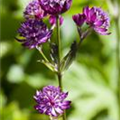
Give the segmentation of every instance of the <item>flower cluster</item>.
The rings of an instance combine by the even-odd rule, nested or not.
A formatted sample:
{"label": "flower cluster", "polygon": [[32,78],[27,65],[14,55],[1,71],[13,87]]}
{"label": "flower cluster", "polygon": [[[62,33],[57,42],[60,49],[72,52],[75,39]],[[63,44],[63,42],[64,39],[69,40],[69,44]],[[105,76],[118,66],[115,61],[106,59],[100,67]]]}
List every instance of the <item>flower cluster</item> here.
{"label": "flower cluster", "polygon": [[[60,25],[63,23],[63,18],[58,14],[62,14],[62,13],[67,11],[70,8],[72,0],[46,0],[34,0],[28,4],[24,12],[25,22],[22,23],[20,29],[18,31],[20,36],[24,38],[22,39],[15,38],[23,44],[23,45],[31,49],[36,47],[41,44],[47,42],[47,40],[51,37],[52,33],[52,30],[56,24],[56,20],[58,16],[59,17]],[[46,25],[43,22],[43,18],[47,16],[49,16],[49,22],[51,25],[51,29],[48,29]]]}
{"label": "flower cluster", "polygon": [[107,35],[111,33],[108,33],[108,29],[110,25],[110,21],[108,16],[106,12],[105,12],[100,8],[95,7],[89,8],[88,6],[83,9],[83,13],[81,14],[74,15],[73,18],[74,22],[78,25],[76,26],[80,26],[81,27],[85,22],[88,26],[89,24],[89,27],[93,28],[96,32],[102,35]]}
{"label": "flower cluster", "polygon": [[37,106],[36,104],[35,109],[39,111],[39,112],[43,114],[43,113],[50,116],[55,117],[57,117],[63,114],[64,110],[70,108],[70,104],[71,102],[64,99],[68,96],[68,91],[67,93],[61,92],[60,88],[59,87],[49,86],[51,85],[44,87],[42,91],[37,91],[35,96],[34,97],[34,98],[37,103]]}

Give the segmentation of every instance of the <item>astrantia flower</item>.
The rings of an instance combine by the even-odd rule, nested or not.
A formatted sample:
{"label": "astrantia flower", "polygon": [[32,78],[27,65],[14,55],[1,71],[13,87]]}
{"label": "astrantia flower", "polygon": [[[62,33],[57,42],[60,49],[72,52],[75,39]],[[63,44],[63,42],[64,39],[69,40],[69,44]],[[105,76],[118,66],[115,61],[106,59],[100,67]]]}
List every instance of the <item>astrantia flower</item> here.
{"label": "astrantia flower", "polygon": [[85,7],[83,11],[84,15],[85,13],[86,19],[86,23],[91,26],[92,26],[94,30],[100,34],[105,35],[109,34],[108,31],[108,29],[110,25],[110,21],[108,16],[106,12],[105,12],[100,8],[95,7],[89,8],[90,7]]}
{"label": "astrantia flower", "polygon": [[[74,14],[73,19],[78,26],[82,24],[84,23],[82,22],[86,23],[98,33],[102,35],[107,35],[111,33],[108,33],[108,29],[110,25],[110,21],[108,16],[106,12],[105,12],[100,8],[95,7],[89,8],[88,6],[84,8],[83,11],[82,15],[78,14],[79,15],[75,15]],[[83,15],[85,16],[85,20],[83,19]]]}
{"label": "astrantia flower", "polygon": [[33,0],[33,1],[29,3],[25,10],[24,15],[24,16],[26,19],[35,18],[41,19],[47,15],[47,13],[45,13],[45,12],[41,7],[38,0]]}
{"label": "astrantia flower", "polygon": [[27,20],[21,24],[21,26],[18,31],[21,37],[25,38],[23,39],[16,39],[21,42],[22,42],[23,45],[31,49],[36,47],[41,44],[47,42],[47,40],[51,37],[52,31],[47,28],[47,27],[43,22],[36,19],[29,19]]}
{"label": "astrantia flower", "polygon": [[41,113],[41,114],[45,114],[53,117],[57,117],[63,114],[64,110],[70,108],[70,103],[71,103],[70,101],[66,101],[65,99],[68,95],[68,93],[61,92],[60,88],[58,87],[51,86],[48,86],[44,87],[42,91],[37,91],[35,96],[34,97],[35,101],[36,99],[37,105],[36,104],[35,109]]}
{"label": "astrantia flower", "polygon": [[53,15],[57,15],[65,12],[70,8],[72,1],[73,0],[39,0],[40,2],[41,7],[48,13]]}

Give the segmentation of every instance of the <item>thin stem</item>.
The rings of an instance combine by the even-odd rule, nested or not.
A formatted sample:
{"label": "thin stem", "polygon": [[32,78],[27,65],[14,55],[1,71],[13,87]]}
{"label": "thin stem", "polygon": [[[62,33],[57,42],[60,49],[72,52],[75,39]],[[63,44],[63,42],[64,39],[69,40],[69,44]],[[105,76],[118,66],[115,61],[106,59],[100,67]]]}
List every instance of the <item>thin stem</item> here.
{"label": "thin stem", "polygon": [[36,47],[36,48],[40,53],[46,62],[50,62],[49,61],[43,52],[41,47]]}
{"label": "thin stem", "polygon": [[[58,78],[59,86],[61,89],[61,91],[63,91],[62,80],[62,75],[58,74]],[[62,117],[63,117],[63,120],[67,120],[66,117],[66,112],[65,109]]]}
{"label": "thin stem", "polygon": [[58,74],[58,78],[59,86],[62,92],[63,89],[62,86],[62,75],[60,74]]}
{"label": "thin stem", "polygon": [[42,56],[46,61],[46,62],[50,62],[49,61],[43,52],[44,51],[40,51],[40,52]]}
{"label": "thin stem", "polygon": [[61,60],[61,47],[60,34],[60,27],[59,20],[59,16],[57,16],[57,22],[56,20],[57,28],[57,38],[58,52],[58,75],[57,73],[58,78],[59,86],[61,89],[62,91],[62,78],[60,66]]}
{"label": "thin stem", "polygon": [[86,31],[82,33],[81,28],[77,27],[78,32],[79,34],[80,40],[77,46],[77,50],[78,49],[83,41],[92,31],[91,27],[89,27]]}
{"label": "thin stem", "polygon": [[[57,38],[58,52],[58,75],[57,73],[59,86],[60,87],[61,91],[63,91],[62,82],[62,76],[60,67],[61,61],[61,46],[60,33],[60,27],[59,16],[57,16],[57,22],[56,20],[57,28]],[[65,110],[63,115],[63,117],[62,115],[63,120],[66,120],[66,112]]]}
{"label": "thin stem", "polygon": [[120,118],[120,45],[119,47],[120,43],[120,38],[119,40],[120,35],[119,22],[119,18],[116,18],[115,22],[116,26],[116,32],[117,38],[116,51],[116,58],[118,73],[117,79],[118,83],[117,92],[118,100],[119,112],[118,110],[119,116],[119,120]]}
{"label": "thin stem", "polygon": [[56,22],[57,26],[57,38],[58,50],[58,71],[61,72],[60,70],[60,66],[61,56],[61,47],[60,34],[60,27],[59,20],[59,16],[57,16],[57,22],[56,20],[57,24]]}

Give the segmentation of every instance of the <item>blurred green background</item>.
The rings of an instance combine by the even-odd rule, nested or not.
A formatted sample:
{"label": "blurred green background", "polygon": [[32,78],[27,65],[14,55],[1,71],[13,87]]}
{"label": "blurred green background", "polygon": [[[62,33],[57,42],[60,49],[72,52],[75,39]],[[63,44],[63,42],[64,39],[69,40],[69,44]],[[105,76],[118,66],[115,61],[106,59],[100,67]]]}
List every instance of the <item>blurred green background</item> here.
{"label": "blurred green background", "polygon": [[[116,31],[114,19],[115,11],[114,7],[112,8],[109,0],[73,0],[73,3],[71,9],[63,15],[64,19],[64,22],[62,26],[62,44],[64,56],[67,52],[72,42],[76,39],[78,39],[78,35],[75,24],[72,20],[72,15],[81,12],[83,7],[87,5],[92,6],[99,6],[109,13],[111,19],[111,23],[110,30],[112,34],[108,36],[101,36],[93,32],[82,44],[77,55],[76,60],[71,66],[69,70],[64,73],[63,81],[64,91],[69,91],[69,99],[72,100],[72,104],[71,109],[67,110],[67,115],[69,120],[118,120],[118,114],[117,89],[117,76],[116,53]],[[14,39],[17,34],[17,30],[20,26],[20,24],[23,20],[23,12],[25,7],[29,2],[31,0],[2,0],[0,5],[1,23],[1,38],[0,55],[2,64],[2,69],[0,72],[1,85],[0,100],[0,112],[2,120],[48,120],[47,116],[39,114],[33,107],[35,104],[33,97],[37,89],[41,89],[43,86],[51,84],[52,85],[58,85],[56,76],[43,65],[37,62],[41,57],[37,50],[31,50],[27,49],[22,46]],[[48,54],[49,54],[47,46],[44,50]]]}

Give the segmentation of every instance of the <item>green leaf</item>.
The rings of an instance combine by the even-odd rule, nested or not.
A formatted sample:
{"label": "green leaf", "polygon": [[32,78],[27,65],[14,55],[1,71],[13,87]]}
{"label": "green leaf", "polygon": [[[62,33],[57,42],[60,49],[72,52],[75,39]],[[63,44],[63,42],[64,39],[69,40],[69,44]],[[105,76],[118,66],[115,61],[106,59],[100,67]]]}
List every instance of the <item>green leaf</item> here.
{"label": "green leaf", "polygon": [[51,43],[50,46],[51,50],[50,51],[50,56],[53,62],[57,64],[58,62],[58,48],[57,44],[53,43]]}
{"label": "green leaf", "polygon": [[70,50],[64,58],[62,59],[61,64],[61,70],[63,71],[69,68],[69,67],[72,63],[76,56],[77,48],[77,43],[78,42],[74,41],[71,46],[71,49]]}

